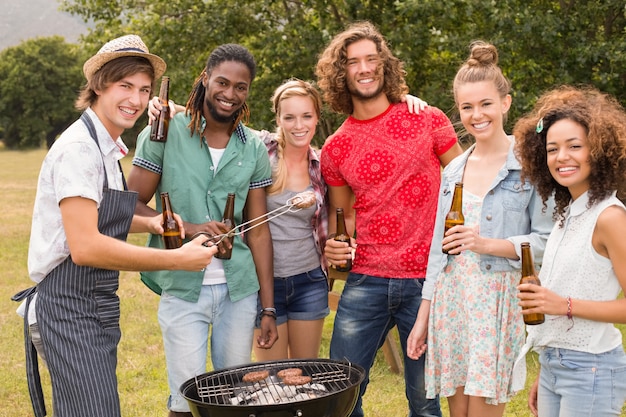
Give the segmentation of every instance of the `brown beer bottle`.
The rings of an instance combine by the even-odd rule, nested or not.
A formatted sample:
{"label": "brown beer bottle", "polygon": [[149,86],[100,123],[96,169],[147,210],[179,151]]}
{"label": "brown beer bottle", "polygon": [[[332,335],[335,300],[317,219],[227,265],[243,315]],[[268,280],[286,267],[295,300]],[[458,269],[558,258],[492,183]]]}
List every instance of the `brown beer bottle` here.
{"label": "brown beer bottle", "polygon": [[[530,283],[531,284],[541,285],[535,270],[529,241],[521,243],[522,261],[522,267],[520,284]],[[525,324],[530,325],[544,324],[545,318],[543,313],[534,313],[527,315],[523,315]]]}
{"label": "brown beer bottle", "polygon": [[163,226],[164,230],[163,235],[164,244],[166,249],[175,249],[182,246],[182,242],[181,233],[178,224],[174,218],[170,200],[168,192],[160,192],[161,199],[163,222]]}
{"label": "brown beer bottle", "polygon": [[[347,233],[343,208],[336,208],[336,234],[334,238],[335,241],[346,242],[350,246],[350,237]],[[336,270],[342,272],[347,272],[351,270],[352,266],[352,259],[348,259],[344,266],[336,266]]]}
{"label": "brown beer bottle", "polygon": [[[464,225],[464,217],[462,211],[463,182],[456,182],[450,211],[447,214],[445,218],[444,236],[447,231],[451,228],[457,225]],[[449,255],[448,251],[442,248],[442,252]],[[449,254],[451,255],[459,255],[457,254]]]}
{"label": "brown beer bottle", "polygon": [[[235,226],[234,216],[235,194],[233,193],[228,193],[227,199],[223,216],[222,221],[226,226],[227,230],[224,231],[225,234],[232,230]],[[231,244],[231,248],[226,247],[226,245],[222,245],[225,251],[225,253],[218,251],[215,257],[222,259],[231,259],[232,253],[232,245],[234,241],[234,236],[224,238],[224,241],[228,240]]]}
{"label": "brown beer bottle", "polygon": [[159,101],[162,107],[158,115],[156,120],[152,123],[151,127],[150,140],[158,142],[166,142],[167,140],[170,116],[169,101],[169,77],[165,76],[162,79],[159,96]]}

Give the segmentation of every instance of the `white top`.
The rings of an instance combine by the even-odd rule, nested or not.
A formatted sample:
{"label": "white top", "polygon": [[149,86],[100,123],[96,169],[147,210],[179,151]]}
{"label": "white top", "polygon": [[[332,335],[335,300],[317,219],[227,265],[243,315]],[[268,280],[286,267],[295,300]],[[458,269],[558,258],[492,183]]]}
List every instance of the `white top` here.
{"label": "white top", "polygon": [[[203,280],[203,285],[211,285],[224,284],[227,282],[223,263],[223,260],[216,257],[214,257],[205,269]],[[218,167],[221,159],[225,152],[225,148],[220,149],[209,147],[213,166]],[[220,222],[223,219],[212,219]],[[215,169],[212,174],[215,175]]]}
{"label": "white top", "polygon": [[[606,208],[614,205],[625,207],[614,195],[587,208],[588,196],[587,192],[571,203],[562,229],[557,221],[547,242],[541,270],[539,276],[542,285],[564,297],[569,296],[573,299],[607,301],[616,299],[621,289],[610,260],[598,254],[592,246],[592,236],[599,215]],[[565,316],[554,316],[546,315],[545,323],[527,327],[529,342],[536,346],[545,346],[568,349],[596,354],[606,352],[615,348],[622,343],[621,332],[611,323],[605,323],[574,317],[572,322]],[[572,308],[575,312],[576,306],[575,302]]]}
{"label": "white top", "polygon": [[59,205],[60,201],[69,197],[81,197],[94,200],[99,207],[102,196],[102,189],[104,181],[103,160],[108,178],[109,188],[123,190],[122,174],[117,161],[126,155],[128,149],[119,137],[114,141],[96,115],[91,109],[86,109],[95,127],[99,140],[100,150],[90,135],[85,125],[80,119],[75,122],[56,140],[43,161],[39,177],[33,212],[28,258],[28,269],[31,280],[41,282],[47,274],[66,259],[70,254],[64,229]]}

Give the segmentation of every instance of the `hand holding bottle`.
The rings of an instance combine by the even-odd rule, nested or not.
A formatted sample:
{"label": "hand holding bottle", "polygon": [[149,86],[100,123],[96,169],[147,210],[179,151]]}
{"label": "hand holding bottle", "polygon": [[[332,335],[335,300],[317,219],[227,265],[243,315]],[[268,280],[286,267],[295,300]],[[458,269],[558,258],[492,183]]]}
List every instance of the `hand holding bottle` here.
{"label": "hand holding bottle", "polygon": [[[156,235],[161,235],[165,232],[162,213],[159,213],[153,216],[145,214],[135,214],[133,221],[133,225],[130,231],[134,233],[150,233]],[[183,220],[177,213],[173,213],[173,217],[180,230],[181,238],[185,239],[186,233]]]}
{"label": "hand holding bottle", "polygon": [[168,192],[161,192],[161,201],[163,225],[163,235],[164,244],[166,249],[175,249],[182,246],[182,235],[178,224],[176,221]]}
{"label": "hand holding bottle", "polygon": [[[557,294],[543,286],[531,283],[525,283],[517,285],[519,292],[517,296],[520,300],[519,304],[524,310],[524,314],[540,313],[558,316],[566,316],[568,312],[568,302],[567,298]],[[577,300],[570,299],[572,313],[576,311]]]}
{"label": "hand holding bottle", "polygon": [[[216,221],[209,221],[209,222],[198,224],[187,223],[187,234],[193,238],[198,235],[203,235],[206,239],[208,236],[208,241],[213,245],[225,231],[228,231],[226,224]],[[229,249],[232,249],[232,245],[229,239],[223,239],[218,245],[214,245],[218,248],[218,252],[223,252]]]}
{"label": "hand holding bottle", "polygon": [[457,226],[464,225],[464,216],[462,212],[463,182],[456,182],[451,207],[445,218],[444,235],[442,242],[442,252],[449,255],[458,255],[461,251],[456,251],[450,252],[450,250],[457,248],[460,244],[450,245],[457,239],[450,239],[451,236],[459,231]]}
{"label": "hand holding bottle", "polygon": [[331,265],[336,266],[345,266],[348,260],[353,260],[357,245],[355,238],[350,238],[350,243],[346,242],[342,242],[329,238],[326,242],[324,252],[325,256]]}
{"label": "hand holding bottle", "polygon": [[[147,112],[148,118],[148,124],[151,125],[157,118],[161,111],[163,107],[160,100],[158,96],[154,96],[148,103],[148,108]],[[174,117],[174,115],[185,110],[184,106],[177,104],[172,100],[168,100],[169,107],[170,113],[170,119]]]}
{"label": "hand holding bottle", "polygon": [[160,104],[161,108],[155,120],[151,125],[150,140],[152,141],[165,143],[167,141],[170,117],[169,104],[169,77],[164,76],[161,85],[158,100]]}
{"label": "hand holding bottle", "polygon": [[[541,285],[535,270],[533,260],[531,247],[529,242],[525,242],[521,244],[522,266],[520,284],[531,284],[536,287]],[[545,317],[543,313],[537,312],[528,312],[537,305],[526,306],[522,305],[524,322],[528,325],[535,325],[544,323]],[[527,290],[519,290],[523,292]]]}
{"label": "hand holding bottle", "polygon": [[[223,225],[222,232],[224,234],[228,233],[235,228],[234,212],[235,202],[235,194],[230,192],[227,196],[222,222]],[[230,236],[220,241],[220,249],[216,256],[217,258],[226,260],[231,259],[234,240],[234,236]]]}

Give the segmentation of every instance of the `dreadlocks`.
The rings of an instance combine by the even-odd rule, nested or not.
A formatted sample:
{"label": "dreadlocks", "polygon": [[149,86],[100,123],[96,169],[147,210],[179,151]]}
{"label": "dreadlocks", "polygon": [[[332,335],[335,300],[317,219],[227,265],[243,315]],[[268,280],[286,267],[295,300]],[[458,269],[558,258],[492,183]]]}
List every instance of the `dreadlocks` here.
{"label": "dreadlocks", "polygon": [[[249,69],[251,77],[251,81],[254,80],[256,73],[256,65],[253,57],[249,51],[243,46],[236,44],[224,44],[213,50],[208,59],[205,67],[195,81],[193,87],[186,105],[186,114],[191,116],[191,120],[188,126],[192,136],[196,133],[201,134],[201,127],[206,88],[203,84],[203,78],[205,75],[209,76],[214,68],[224,62],[231,61],[242,63]],[[232,130],[241,122],[247,125],[250,114],[250,110],[246,101],[243,105],[234,115]]]}

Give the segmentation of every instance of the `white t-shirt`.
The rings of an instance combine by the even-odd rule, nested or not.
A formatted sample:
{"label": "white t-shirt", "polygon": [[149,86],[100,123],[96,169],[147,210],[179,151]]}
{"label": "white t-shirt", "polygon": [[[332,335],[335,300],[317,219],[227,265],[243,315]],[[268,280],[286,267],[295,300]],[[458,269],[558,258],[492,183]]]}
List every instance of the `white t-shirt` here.
{"label": "white t-shirt", "polygon": [[[214,285],[226,283],[226,277],[222,260],[214,256],[210,264],[205,269],[203,280],[203,285]],[[217,149],[219,148],[209,148],[212,160],[213,166],[218,167],[221,159],[225,151],[225,148]],[[213,219],[212,220],[220,221],[223,219]]]}

